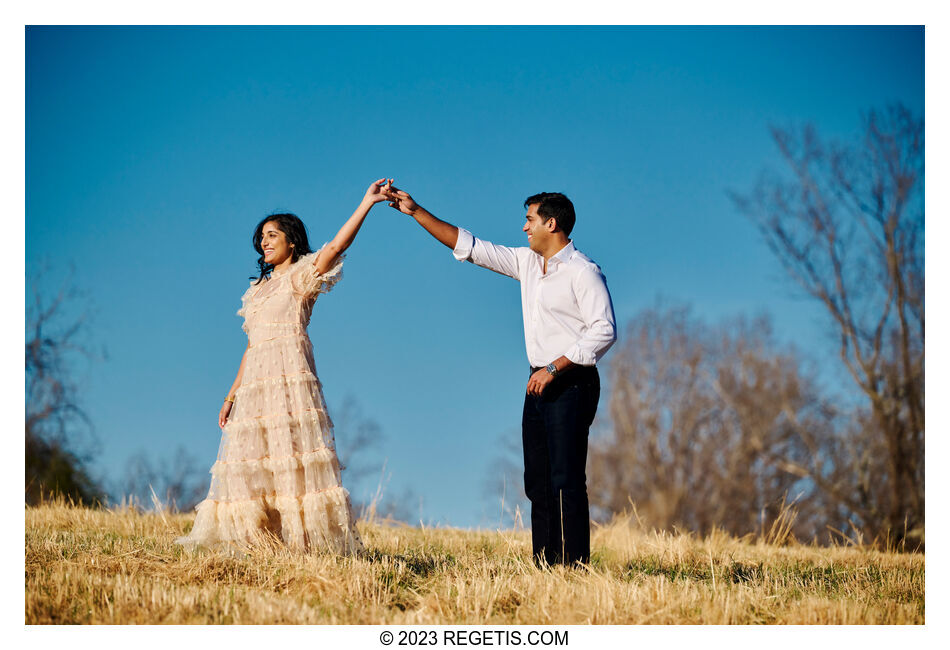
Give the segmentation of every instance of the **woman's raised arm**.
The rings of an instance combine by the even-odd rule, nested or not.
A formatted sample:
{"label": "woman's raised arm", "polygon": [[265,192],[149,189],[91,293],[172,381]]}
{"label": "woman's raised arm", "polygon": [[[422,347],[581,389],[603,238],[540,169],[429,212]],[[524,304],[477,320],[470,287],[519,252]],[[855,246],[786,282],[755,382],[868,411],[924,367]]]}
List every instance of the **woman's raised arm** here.
{"label": "woman's raised arm", "polygon": [[322,274],[331,268],[334,260],[351,245],[371,208],[378,202],[393,200],[389,190],[392,179],[381,178],[370,185],[358,207],[351,216],[344,224],[333,239],[324,246],[314,263],[318,274]]}

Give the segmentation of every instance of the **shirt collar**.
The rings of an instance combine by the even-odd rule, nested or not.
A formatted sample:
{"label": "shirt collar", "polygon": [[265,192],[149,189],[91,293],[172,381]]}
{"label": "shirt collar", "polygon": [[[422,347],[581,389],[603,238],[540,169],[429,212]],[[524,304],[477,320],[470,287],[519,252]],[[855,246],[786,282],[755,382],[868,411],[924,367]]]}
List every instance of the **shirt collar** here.
{"label": "shirt collar", "polygon": [[567,262],[570,258],[576,249],[575,248],[572,241],[569,241],[564,247],[549,259],[549,261],[555,261],[559,264]]}

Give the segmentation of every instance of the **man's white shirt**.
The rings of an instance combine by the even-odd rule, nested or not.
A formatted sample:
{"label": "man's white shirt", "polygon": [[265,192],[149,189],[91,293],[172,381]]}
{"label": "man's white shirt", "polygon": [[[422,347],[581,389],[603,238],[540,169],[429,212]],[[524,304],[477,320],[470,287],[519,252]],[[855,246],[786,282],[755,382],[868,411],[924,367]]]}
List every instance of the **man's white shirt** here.
{"label": "man's white shirt", "polygon": [[515,248],[496,245],[476,238],[467,230],[458,227],[458,238],[453,253],[457,260],[468,261],[520,281],[526,349],[529,362],[532,367],[543,367],[563,355],[577,365],[592,366],[603,356],[616,340],[615,316],[605,278],[598,265],[574,247],[571,241],[549,260],[545,274],[543,256],[526,247]]}

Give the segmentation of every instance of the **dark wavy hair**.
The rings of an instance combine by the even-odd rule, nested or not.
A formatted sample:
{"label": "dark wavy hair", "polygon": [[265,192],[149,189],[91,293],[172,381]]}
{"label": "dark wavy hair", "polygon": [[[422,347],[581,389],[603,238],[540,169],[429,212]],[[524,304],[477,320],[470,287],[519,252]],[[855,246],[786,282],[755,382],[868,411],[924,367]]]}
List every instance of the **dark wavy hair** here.
{"label": "dark wavy hair", "polygon": [[[312,252],[309,243],[305,225],[297,216],[291,213],[279,213],[270,215],[261,220],[255,229],[252,240],[254,248],[259,255],[257,262],[259,273],[256,285],[269,276],[275,265],[265,263],[262,245],[263,227],[269,222],[275,222],[278,228],[285,236],[289,244],[293,244],[292,253],[292,263],[297,261],[300,257]],[[255,275],[248,278],[253,280]]]}

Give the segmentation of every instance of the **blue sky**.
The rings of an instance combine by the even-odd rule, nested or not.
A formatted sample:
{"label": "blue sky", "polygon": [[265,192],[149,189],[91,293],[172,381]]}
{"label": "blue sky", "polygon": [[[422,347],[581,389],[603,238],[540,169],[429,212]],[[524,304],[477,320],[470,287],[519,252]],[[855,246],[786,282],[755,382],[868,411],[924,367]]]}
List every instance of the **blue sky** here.
{"label": "blue sky", "polygon": [[[92,468],[106,478],[120,476],[128,456],[141,450],[161,458],[183,444],[202,466],[213,464],[220,435],[214,420],[247,342],[235,312],[255,263],[249,237],[257,220],[274,211],[292,210],[304,219],[315,247],[333,236],[372,180],[389,175],[433,213],[496,243],[524,246],[522,201],[537,191],[564,191],[578,208],[574,244],[603,267],[620,325],[658,299],[690,303],[707,320],[766,311],[773,315],[778,335],[819,357],[827,351],[821,311],[797,297],[753,227],[731,204],[726,191],[750,189],[761,169],[780,165],[767,128],[814,122],[823,135],[853,137],[863,111],[897,101],[924,111],[924,46],[921,28],[28,28],[26,38],[26,254],[28,291],[40,260],[51,262],[48,284],[53,287],[75,265],[74,283],[88,293],[95,310],[93,339],[108,350],[108,358],[85,369],[83,399],[103,447]],[[376,207],[348,255],[343,282],[317,303],[311,327],[317,367],[332,412],[350,395],[381,428],[386,441],[370,453],[386,460],[389,495],[413,491],[412,513],[428,522],[465,526],[495,526],[500,506],[484,489],[505,438],[518,438],[526,363],[517,283],[463,263],[408,219],[384,205]],[[375,479],[349,486],[358,499],[377,488]]]}

